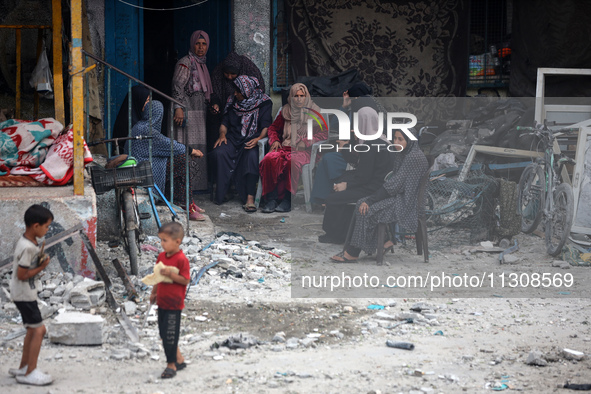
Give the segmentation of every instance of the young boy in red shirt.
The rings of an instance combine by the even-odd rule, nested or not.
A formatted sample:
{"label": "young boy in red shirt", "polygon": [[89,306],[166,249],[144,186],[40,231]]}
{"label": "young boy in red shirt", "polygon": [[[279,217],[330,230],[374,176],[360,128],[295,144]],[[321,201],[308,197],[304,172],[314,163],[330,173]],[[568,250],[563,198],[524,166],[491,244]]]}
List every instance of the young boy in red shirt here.
{"label": "young boy in red shirt", "polygon": [[37,363],[43,339],[46,331],[37,302],[38,298],[35,277],[49,265],[49,256],[40,253],[37,239],[45,236],[53,219],[53,215],[50,210],[40,205],[35,204],[28,208],[24,215],[26,230],[16,244],[14,255],[12,277],[10,285],[11,297],[21,314],[23,323],[26,329],[20,366],[9,370],[9,374],[16,377],[18,383],[40,386],[51,384],[54,379],[49,375],[44,373],[37,368]]}
{"label": "young boy in red shirt", "polygon": [[[167,361],[167,367],[161,375],[163,379],[175,377],[177,371],[185,368],[186,364],[178,346],[180,328],[181,312],[184,306],[186,287],[190,279],[190,271],[188,259],[180,248],[184,235],[183,227],[178,223],[172,222],[162,225],[158,234],[164,251],[158,257],[157,262],[161,262],[168,267],[161,270],[160,274],[171,279],[172,283],[161,282],[153,286],[149,302],[158,304],[158,325]],[[178,273],[174,273],[168,266],[178,268]]]}

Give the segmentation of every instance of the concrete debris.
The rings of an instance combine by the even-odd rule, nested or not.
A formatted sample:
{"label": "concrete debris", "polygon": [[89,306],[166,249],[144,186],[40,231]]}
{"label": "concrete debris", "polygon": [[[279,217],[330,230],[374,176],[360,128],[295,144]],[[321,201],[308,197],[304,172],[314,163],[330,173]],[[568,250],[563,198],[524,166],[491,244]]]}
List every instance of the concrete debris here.
{"label": "concrete debris", "polygon": [[534,350],[529,353],[525,362],[528,365],[541,366],[543,367],[548,365],[548,363],[545,359],[543,353],[540,351]]}
{"label": "concrete debris", "polygon": [[582,360],[585,356],[586,355],[582,352],[566,348],[565,347],[562,351],[563,356],[568,360],[574,360],[578,361]]}
{"label": "concrete debris", "polygon": [[106,298],[105,287],[104,282],[91,280],[92,279],[85,278],[76,285],[70,292],[70,302],[75,308],[79,308],[85,310],[89,310],[94,307],[101,306],[104,302]]}
{"label": "concrete debris", "polygon": [[66,312],[58,315],[49,325],[48,331],[50,342],[68,345],[101,345],[103,342],[103,330],[104,320],[102,317],[78,312]]}

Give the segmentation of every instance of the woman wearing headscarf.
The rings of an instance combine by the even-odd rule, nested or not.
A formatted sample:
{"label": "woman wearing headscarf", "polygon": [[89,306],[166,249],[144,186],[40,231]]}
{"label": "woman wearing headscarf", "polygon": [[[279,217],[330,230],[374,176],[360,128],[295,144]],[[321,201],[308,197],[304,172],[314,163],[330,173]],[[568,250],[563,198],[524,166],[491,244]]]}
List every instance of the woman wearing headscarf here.
{"label": "woman wearing headscarf", "polygon": [[[415,141],[410,140],[408,136],[400,131],[395,131],[393,143],[398,150],[394,157],[393,175],[387,179],[379,189],[371,195],[358,200],[355,212],[355,223],[350,244],[345,246],[345,250],[330,259],[335,262],[351,262],[356,260],[362,250],[369,254],[373,254],[377,248],[377,228],[380,223],[388,224],[396,222],[408,231],[415,232],[418,224],[418,214],[417,199],[421,178],[428,168],[427,160]],[[389,240],[386,246],[392,245]]]}
{"label": "woman wearing headscarf", "polygon": [[211,78],[213,90],[210,103],[210,111],[208,115],[208,138],[207,147],[209,152],[213,148],[213,144],[217,140],[222,118],[221,111],[229,98],[234,95],[234,86],[233,81],[237,76],[244,75],[256,78],[259,82],[259,88],[264,92],[265,86],[261,71],[249,58],[243,55],[239,55],[235,52],[230,52],[224,60],[216,66],[211,74]]}
{"label": "woman wearing headscarf", "polygon": [[216,185],[214,196],[214,201],[217,205],[222,203],[232,180],[234,179],[238,193],[243,203],[243,209],[247,212],[255,212],[254,196],[256,192],[256,184],[259,178],[258,147],[258,141],[267,135],[267,130],[272,121],[271,114],[272,102],[269,96],[263,93],[256,78],[241,75],[234,80],[235,89],[234,96],[230,97],[225,107],[218,138],[211,153],[211,164],[215,165],[214,178]]}
{"label": "woman wearing headscarf", "polygon": [[[352,141],[349,145],[351,152],[344,150],[340,152],[346,161],[355,165],[355,169],[347,171],[330,185],[332,192],[325,199],[326,209],[324,214],[323,229],[327,234],[319,236],[319,241],[325,243],[335,243],[340,244],[344,243],[351,218],[355,207],[349,204],[374,193],[383,185],[385,175],[391,170],[396,153],[388,151],[393,148],[387,141],[383,133],[379,138],[372,140],[365,140],[360,137]],[[379,131],[379,119],[378,114],[373,108],[363,107],[357,112],[358,120],[358,132],[364,136],[375,136]],[[320,165],[317,171],[323,171]],[[354,152],[357,146],[359,152]],[[333,155],[338,153],[328,153]]]}
{"label": "woman wearing headscarf", "polygon": [[[206,129],[206,109],[212,93],[212,85],[206,63],[206,56],[210,43],[208,34],[201,30],[196,30],[191,37],[188,55],[180,59],[176,64],[172,84],[172,97],[184,104],[184,108],[175,104],[174,114],[175,134],[181,143],[187,143],[205,153],[207,144]],[[190,174],[192,191],[206,190],[208,186],[207,177],[207,160],[194,160],[190,161]],[[188,141],[184,141],[183,124],[188,130]]]}
{"label": "woman wearing headscarf", "polygon": [[275,211],[288,213],[291,209],[291,195],[296,193],[303,166],[310,162],[312,143],[327,139],[327,130],[320,130],[316,125],[313,130],[313,139],[307,139],[308,119],[312,119],[309,114],[313,111],[320,111],[319,107],[313,102],[306,86],[300,83],[296,83],[291,87],[288,102],[281,110],[276,119],[270,127],[268,133],[269,137],[270,151],[260,163],[260,170],[262,186],[262,193],[266,200],[266,205],[261,212],[270,213]]}
{"label": "woman wearing headscarf", "polygon": [[[316,174],[314,180],[314,185],[311,194],[311,202],[314,204],[325,204],[325,200],[332,190],[332,183],[346,172],[347,164],[355,165],[354,161],[349,163],[341,152],[334,152],[324,154],[316,170]],[[371,95],[373,89],[364,82],[357,82],[347,90],[343,92],[343,105],[341,109],[347,114],[353,126],[354,114],[364,107],[369,107],[378,112],[386,113],[385,109],[377,103]],[[345,145],[349,141],[336,141],[341,146]]]}
{"label": "woman wearing headscarf", "polygon": [[[132,127],[132,136],[152,136],[152,171],[155,184],[165,193],[169,191],[165,188],[167,177],[170,173],[171,140],[161,133],[161,127],[164,107],[161,102],[155,100],[149,101],[149,90],[139,85],[132,88],[132,109],[139,109],[139,119]],[[186,202],[186,163],[185,155],[187,147],[173,140],[174,167],[173,172],[173,180],[174,196],[172,200],[176,205],[185,206]],[[149,140],[132,141],[131,151],[129,141],[125,142],[125,151],[136,159],[137,163],[150,160]],[[190,219],[201,221],[205,219],[200,208],[190,199]],[[203,160],[203,155],[200,150],[189,147],[189,152],[193,158]]]}
{"label": "woman wearing headscarf", "polygon": [[[143,86],[140,85],[132,87],[131,93],[132,97],[131,111],[129,109],[129,92],[125,97],[120,108],[114,124],[113,133],[113,138],[119,138],[128,137],[130,129],[129,124],[129,114],[131,113],[131,128],[142,118],[143,108],[144,104],[150,95],[150,91]],[[126,141],[117,141],[121,152],[123,151]]]}

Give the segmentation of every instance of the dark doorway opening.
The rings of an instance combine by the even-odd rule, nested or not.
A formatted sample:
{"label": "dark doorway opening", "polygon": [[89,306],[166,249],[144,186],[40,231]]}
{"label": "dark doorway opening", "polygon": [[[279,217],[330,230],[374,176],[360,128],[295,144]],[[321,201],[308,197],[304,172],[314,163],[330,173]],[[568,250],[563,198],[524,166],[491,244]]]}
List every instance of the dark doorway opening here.
{"label": "dark doorway opening", "polygon": [[[212,0],[193,6],[197,2],[189,0],[175,0],[163,6],[163,2],[158,0],[144,0],[143,4],[144,8],[166,8],[189,7],[173,11],[156,11],[144,9],[143,13],[144,21],[144,79],[146,83],[167,94],[171,95],[171,84],[176,62],[188,53],[190,37],[194,30],[205,30],[210,35],[210,47],[207,54],[207,64],[210,74],[215,66],[225,58],[231,49],[230,0]],[[163,133],[168,134],[169,102],[156,97],[163,102],[166,109],[163,120]]]}

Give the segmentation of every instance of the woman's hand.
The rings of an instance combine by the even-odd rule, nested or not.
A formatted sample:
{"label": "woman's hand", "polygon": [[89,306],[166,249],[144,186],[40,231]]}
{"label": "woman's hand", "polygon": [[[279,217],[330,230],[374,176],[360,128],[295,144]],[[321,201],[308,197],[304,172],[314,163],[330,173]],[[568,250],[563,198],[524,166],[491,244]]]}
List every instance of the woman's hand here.
{"label": "woman's hand", "polygon": [[182,108],[178,108],[175,110],[174,117],[174,122],[179,126],[181,126],[184,120],[184,113]]}
{"label": "woman's hand", "polygon": [[333,189],[336,193],[337,192],[345,191],[347,187],[347,182],[341,182],[339,183],[335,183],[333,187]]}
{"label": "woman's hand", "polygon": [[261,139],[259,138],[254,138],[246,142],[245,147],[245,149],[251,149],[257,146],[258,142]]}
{"label": "woman's hand", "polygon": [[193,149],[191,153],[191,157],[192,156],[196,158],[200,158],[203,157],[203,153],[199,150],[197,149]]}
{"label": "woman's hand", "polygon": [[217,140],[214,145],[214,149],[221,145],[223,142],[223,144],[227,144],[227,140],[225,134],[224,135],[220,135],[220,136]]}
{"label": "woman's hand", "polygon": [[365,215],[368,212],[369,208],[368,204],[365,202],[364,202],[360,204],[359,208],[359,212],[361,215]]}
{"label": "woman's hand", "polygon": [[270,152],[273,152],[278,151],[281,146],[281,143],[278,141],[274,141],[270,148]]}

